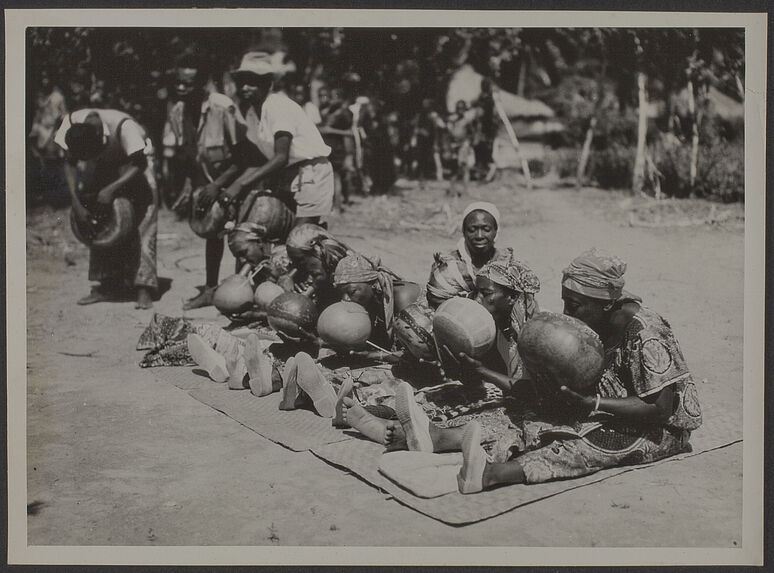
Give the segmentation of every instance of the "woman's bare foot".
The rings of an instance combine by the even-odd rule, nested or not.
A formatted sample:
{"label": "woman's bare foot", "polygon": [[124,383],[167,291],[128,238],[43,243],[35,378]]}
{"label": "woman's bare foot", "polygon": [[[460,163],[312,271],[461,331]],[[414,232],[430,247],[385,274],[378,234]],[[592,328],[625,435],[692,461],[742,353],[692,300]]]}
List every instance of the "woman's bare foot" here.
{"label": "woman's bare foot", "polygon": [[354,382],[351,377],[347,377],[343,382],[337,394],[337,399],[335,407],[335,415],[331,424],[335,427],[347,427],[348,425],[345,419],[345,415],[344,398],[351,396],[354,388]]}
{"label": "woman's bare foot", "polygon": [[386,444],[386,428],[390,421],[376,417],[368,412],[358,403],[350,397],[345,397],[342,399],[343,407],[342,416],[345,423],[370,439],[378,443]]}
{"label": "woman's bare foot", "polygon": [[281,410],[295,410],[299,399],[300,391],[296,382],[298,370],[295,357],[291,357],[287,361],[284,369],[282,373],[282,398],[278,408]]}
{"label": "woman's bare foot", "polygon": [[407,444],[405,432],[399,422],[392,420],[387,422],[385,429],[385,442],[386,450],[389,451],[407,450],[409,449]]}
{"label": "woman's bare foot", "polygon": [[189,334],[187,338],[187,345],[189,353],[198,366],[204,369],[212,380],[219,382],[225,382],[229,376],[225,358],[210,346],[197,334]]}
{"label": "woman's bare foot", "polygon": [[199,294],[185,301],[183,305],[183,310],[190,310],[210,306],[213,304],[213,298],[216,287],[206,286],[201,288]]}
{"label": "woman's bare foot", "polygon": [[486,453],[480,444],[481,440],[481,427],[478,422],[474,421],[466,425],[464,430],[462,442],[463,464],[457,476],[458,486],[460,493],[467,494],[481,492],[483,489],[483,478],[487,463]]}
{"label": "woman's bare foot", "polygon": [[150,290],[146,287],[137,287],[137,298],[135,306],[136,309],[149,309],[153,307],[153,302]]}
{"label": "woman's bare foot", "polygon": [[271,359],[264,353],[264,349],[257,334],[249,334],[245,342],[244,353],[244,360],[248,377],[248,381],[251,393],[259,397],[263,397],[276,391],[272,378],[273,372],[273,365]]}
{"label": "woman's bare foot", "polygon": [[430,452],[434,451],[433,441],[430,434],[430,421],[422,408],[416,402],[414,398],[414,388],[406,382],[401,382],[396,389],[395,408],[400,423],[405,433],[407,443],[409,450]]}
{"label": "woman's bare foot", "polygon": [[321,417],[332,418],[336,415],[336,406],[337,396],[331,383],[325,378],[317,365],[308,353],[304,352],[300,352],[296,355],[297,373],[297,377],[296,381],[298,385],[312,400],[315,410]]}

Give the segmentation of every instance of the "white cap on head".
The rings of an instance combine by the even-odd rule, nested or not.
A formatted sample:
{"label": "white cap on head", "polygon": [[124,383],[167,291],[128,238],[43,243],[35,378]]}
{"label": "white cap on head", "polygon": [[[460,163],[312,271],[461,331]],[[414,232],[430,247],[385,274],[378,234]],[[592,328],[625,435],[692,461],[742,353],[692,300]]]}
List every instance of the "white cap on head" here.
{"label": "white cap on head", "polygon": [[476,201],[467,206],[462,215],[463,224],[465,219],[471,212],[479,210],[489,213],[494,219],[499,231],[500,223],[500,213],[497,207],[490,202]]}
{"label": "white cap on head", "polygon": [[248,73],[260,76],[273,75],[276,70],[271,58],[271,54],[266,52],[252,51],[246,53],[242,58],[240,66],[238,69],[231,72],[231,76]]}

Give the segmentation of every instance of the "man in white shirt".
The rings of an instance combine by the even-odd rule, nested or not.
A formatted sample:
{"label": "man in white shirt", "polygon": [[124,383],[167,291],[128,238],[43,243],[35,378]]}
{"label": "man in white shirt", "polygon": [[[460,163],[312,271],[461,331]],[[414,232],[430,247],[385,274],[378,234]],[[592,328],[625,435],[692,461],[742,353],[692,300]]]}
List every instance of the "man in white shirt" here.
{"label": "man in white shirt", "polygon": [[111,300],[120,300],[127,288],[136,288],[137,308],[152,308],[152,292],[158,288],[156,269],[156,249],[158,194],[151,161],[153,149],[145,131],[131,116],[118,110],[84,109],[66,115],[53,140],[66,152],[69,165],[67,178],[74,216],[78,225],[88,225],[95,215],[108,211],[115,197],[122,196],[128,198],[134,207],[134,231],[129,240],[116,247],[108,249],[90,249],[89,279],[101,283],[77,303],[82,305]]}
{"label": "man in white shirt", "polygon": [[259,181],[266,180],[268,188],[279,197],[288,196],[295,205],[296,225],[307,223],[319,224],[322,217],[326,216],[332,211],[334,188],[333,172],[328,156],[331,150],[324,142],[316,126],[301,107],[284,94],[272,93],[274,68],[269,55],[261,52],[248,52],[243,58],[239,69],[231,73],[240,93],[240,104],[248,126],[247,136],[269,161],[259,167],[249,167],[238,177],[232,181],[218,199],[225,207],[238,200]]}

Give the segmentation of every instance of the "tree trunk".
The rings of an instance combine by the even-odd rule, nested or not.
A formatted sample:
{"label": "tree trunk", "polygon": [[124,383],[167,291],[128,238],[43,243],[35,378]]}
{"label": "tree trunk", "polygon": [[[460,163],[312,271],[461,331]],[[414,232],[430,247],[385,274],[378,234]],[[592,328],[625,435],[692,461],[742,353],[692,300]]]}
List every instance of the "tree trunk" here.
{"label": "tree trunk", "polygon": [[687,84],[689,112],[692,120],[692,138],[691,147],[689,177],[690,193],[693,197],[695,184],[697,173],[697,169],[699,142],[699,122],[694,87],[694,82],[689,78]]}
{"label": "tree trunk", "polygon": [[521,59],[519,70],[519,75],[517,85],[517,95],[524,96],[524,93],[529,62],[530,53],[529,52],[529,47],[525,47]]}
{"label": "tree trunk", "polygon": [[644,72],[638,72],[637,76],[638,92],[638,135],[633,177],[633,185],[632,189],[634,193],[641,193],[643,189],[645,168],[645,152],[647,125],[647,111],[646,76]]}
{"label": "tree trunk", "polygon": [[581,188],[584,182],[587,165],[590,154],[591,144],[593,139],[594,131],[597,121],[597,117],[592,117],[589,124],[579,160],[576,176],[576,188]]}

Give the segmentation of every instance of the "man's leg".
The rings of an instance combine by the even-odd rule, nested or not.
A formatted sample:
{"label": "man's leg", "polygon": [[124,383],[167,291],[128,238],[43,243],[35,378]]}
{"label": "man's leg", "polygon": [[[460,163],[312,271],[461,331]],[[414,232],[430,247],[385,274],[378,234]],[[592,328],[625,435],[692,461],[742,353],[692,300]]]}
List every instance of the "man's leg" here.
{"label": "man's leg", "polygon": [[215,290],[218,284],[220,266],[224,251],[224,238],[206,238],[205,254],[206,284],[198,295],[186,301],[183,306],[183,310],[190,310],[207,306],[211,306]]}

